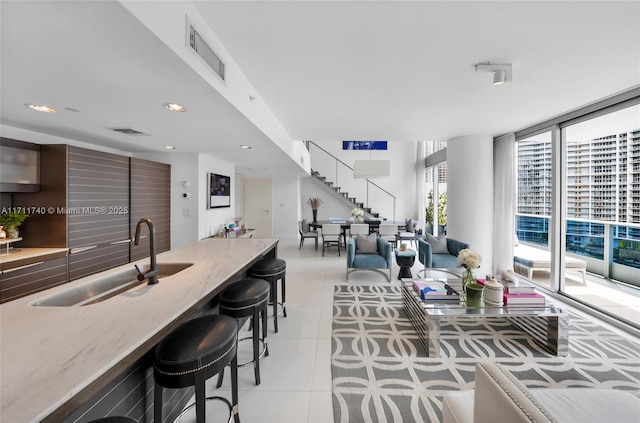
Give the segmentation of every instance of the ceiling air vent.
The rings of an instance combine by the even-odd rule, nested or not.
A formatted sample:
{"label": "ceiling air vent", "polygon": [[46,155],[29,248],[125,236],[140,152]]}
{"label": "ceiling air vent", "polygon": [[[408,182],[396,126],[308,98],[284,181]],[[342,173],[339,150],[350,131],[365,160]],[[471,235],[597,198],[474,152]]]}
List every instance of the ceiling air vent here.
{"label": "ceiling air vent", "polygon": [[118,132],[129,135],[133,136],[148,135],[144,133],[133,129],[131,128],[112,128],[112,130]]}
{"label": "ceiling air vent", "polygon": [[225,79],[225,64],[213,50],[205,41],[187,17],[186,24],[186,40],[187,44],[199,57],[203,59],[208,66],[224,81]]}

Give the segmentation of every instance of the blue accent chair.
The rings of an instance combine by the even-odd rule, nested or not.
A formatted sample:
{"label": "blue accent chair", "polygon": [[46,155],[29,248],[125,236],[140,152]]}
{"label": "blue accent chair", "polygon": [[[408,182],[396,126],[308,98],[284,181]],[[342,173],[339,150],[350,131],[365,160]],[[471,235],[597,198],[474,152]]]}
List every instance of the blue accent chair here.
{"label": "blue accent chair", "polygon": [[465,248],[470,248],[469,244],[450,238],[446,238],[447,244],[448,254],[433,254],[431,245],[423,238],[418,238],[418,261],[424,265],[424,269],[431,268],[438,268],[453,269],[461,267],[457,260],[457,257],[460,251]]}
{"label": "blue accent chair", "polygon": [[346,276],[348,281],[349,274],[358,270],[373,270],[382,273],[387,277],[388,281],[391,281],[392,257],[392,249],[390,244],[387,240],[380,238],[376,238],[377,246],[377,253],[356,253],[356,238],[349,238],[347,245],[347,272]]}

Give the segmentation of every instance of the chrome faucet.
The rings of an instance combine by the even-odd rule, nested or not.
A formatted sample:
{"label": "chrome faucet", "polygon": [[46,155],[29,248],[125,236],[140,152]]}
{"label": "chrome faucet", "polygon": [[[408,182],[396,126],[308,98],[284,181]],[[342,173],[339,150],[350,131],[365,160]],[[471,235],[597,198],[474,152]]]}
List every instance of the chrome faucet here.
{"label": "chrome faucet", "polygon": [[155,227],[152,221],[148,218],[143,218],[137,223],[134,240],[134,245],[139,245],[141,232],[141,228],[144,223],[148,226],[150,234],[150,258],[151,262],[150,269],[146,272],[142,272],[138,266],[135,266],[138,272],[137,278],[139,281],[143,281],[148,278],[149,279],[148,284],[154,284],[158,283],[158,277],[159,269],[157,265],[156,256],[155,233]]}

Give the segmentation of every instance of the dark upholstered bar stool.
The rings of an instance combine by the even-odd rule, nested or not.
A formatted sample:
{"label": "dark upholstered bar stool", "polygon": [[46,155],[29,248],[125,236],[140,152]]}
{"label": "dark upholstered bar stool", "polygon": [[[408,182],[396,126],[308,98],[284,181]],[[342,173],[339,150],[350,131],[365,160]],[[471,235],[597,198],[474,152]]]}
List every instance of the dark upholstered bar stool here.
{"label": "dark upholstered bar stool", "polygon": [[114,416],[110,417],[107,417],[94,420],[93,420],[87,423],[137,423],[137,421],[131,418],[123,416]]}
{"label": "dark upholstered bar stool", "polygon": [[[239,423],[238,406],[237,367],[237,337],[238,325],[235,319],[222,315],[205,315],[183,323],[174,330],[157,345],[155,351],[154,374],[155,383],[154,394],[154,423],[162,423],[163,393],[163,387],[174,389],[195,386],[196,402],[196,422],[205,423],[205,401],[210,398],[224,401],[229,408],[229,412],[234,418],[235,422]],[[221,397],[205,397],[205,381],[214,375],[221,372],[227,365],[231,366],[231,377],[232,403]]]}
{"label": "dark upholstered bar stool", "polygon": [[[251,277],[263,279],[269,282],[271,286],[271,295],[270,302],[273,306],[274,327],[274,331],[278,333],[278,328],[277,317],[279,304],[282,308],[283,316],[287,317],[285,304],[286,288],[285,282],[286,266],[286,262],[281,259],[275,259],[271,258],[261,260],[253,265],[249,271]],[[281,295],[282,301],[278,304],[278,292],[277,281],[281,279]]]}
{"label": "dark upholstered bar stool", "polygon": [[[269,356],[267,342],[267,307],[270,294],[270,284],[261,279],[249,278],[245,278],[228,285],[220,294],[218,298],[219,302],[219,312],[223,315],[238,319],[247,318],[251,318],[251,323],[253,332],[253,336],[239,339],[239,341],[253,339],[253,359],[247,363],[238,364],[238,367],[242,367],[253,362],[256,385],[260,385],[260,375],[259,360],[261,356]],[[224,369],[219,375],[217,386],[219,388],[222,384]],[[262,320],[262,339],[260,336],[260,320]],[[260,345],[261,341],[264,349],[260,352]]]}

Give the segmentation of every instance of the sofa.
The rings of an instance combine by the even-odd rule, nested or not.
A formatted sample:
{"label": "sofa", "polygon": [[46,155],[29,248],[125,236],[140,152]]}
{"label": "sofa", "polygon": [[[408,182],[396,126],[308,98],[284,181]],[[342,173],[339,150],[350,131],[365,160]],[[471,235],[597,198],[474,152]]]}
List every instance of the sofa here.
{"label": "sofa", "polygon": [[[347,246],[347,271],[346,275],[347,281],[350,273],[359,270],[372,270],[382,272],[387,278],[391,282],[392,256],[392,249],[390,243],[386,240],[378,237],[374,234],[369,235],[369,237],[363,237],[359,233],[356,237],[352,237],[348,239]],[[359,249],[357,246],[358,239],[365,238],[375,242],[375,246],[369,251]]]}
{"label": "sofa", "polygon": [[442,242],[446,242],[446,252],[445,254],[444,249],[440,252],[435,251],[430,243],[426,240],[425,236],[418,239],[418,261],[423,264],[425,269],[428,268],[456,268],[460,267],[457,258],[460,251],[465,248],[470,248],[469,244],[450,238],[445,238],[443,234],[437,238]]}
{"label": "sofa", "polygon": [[622,423],[638,422],[640,414],[640,397],[623,390],[588,388],[527,388],[513,375],[499,364],[488,362],[476,364],[475,389],[451,392],[444,395],[442,408],[443,416],[443,423],[548,423],[552,422],[561,423],[609,422]]}

